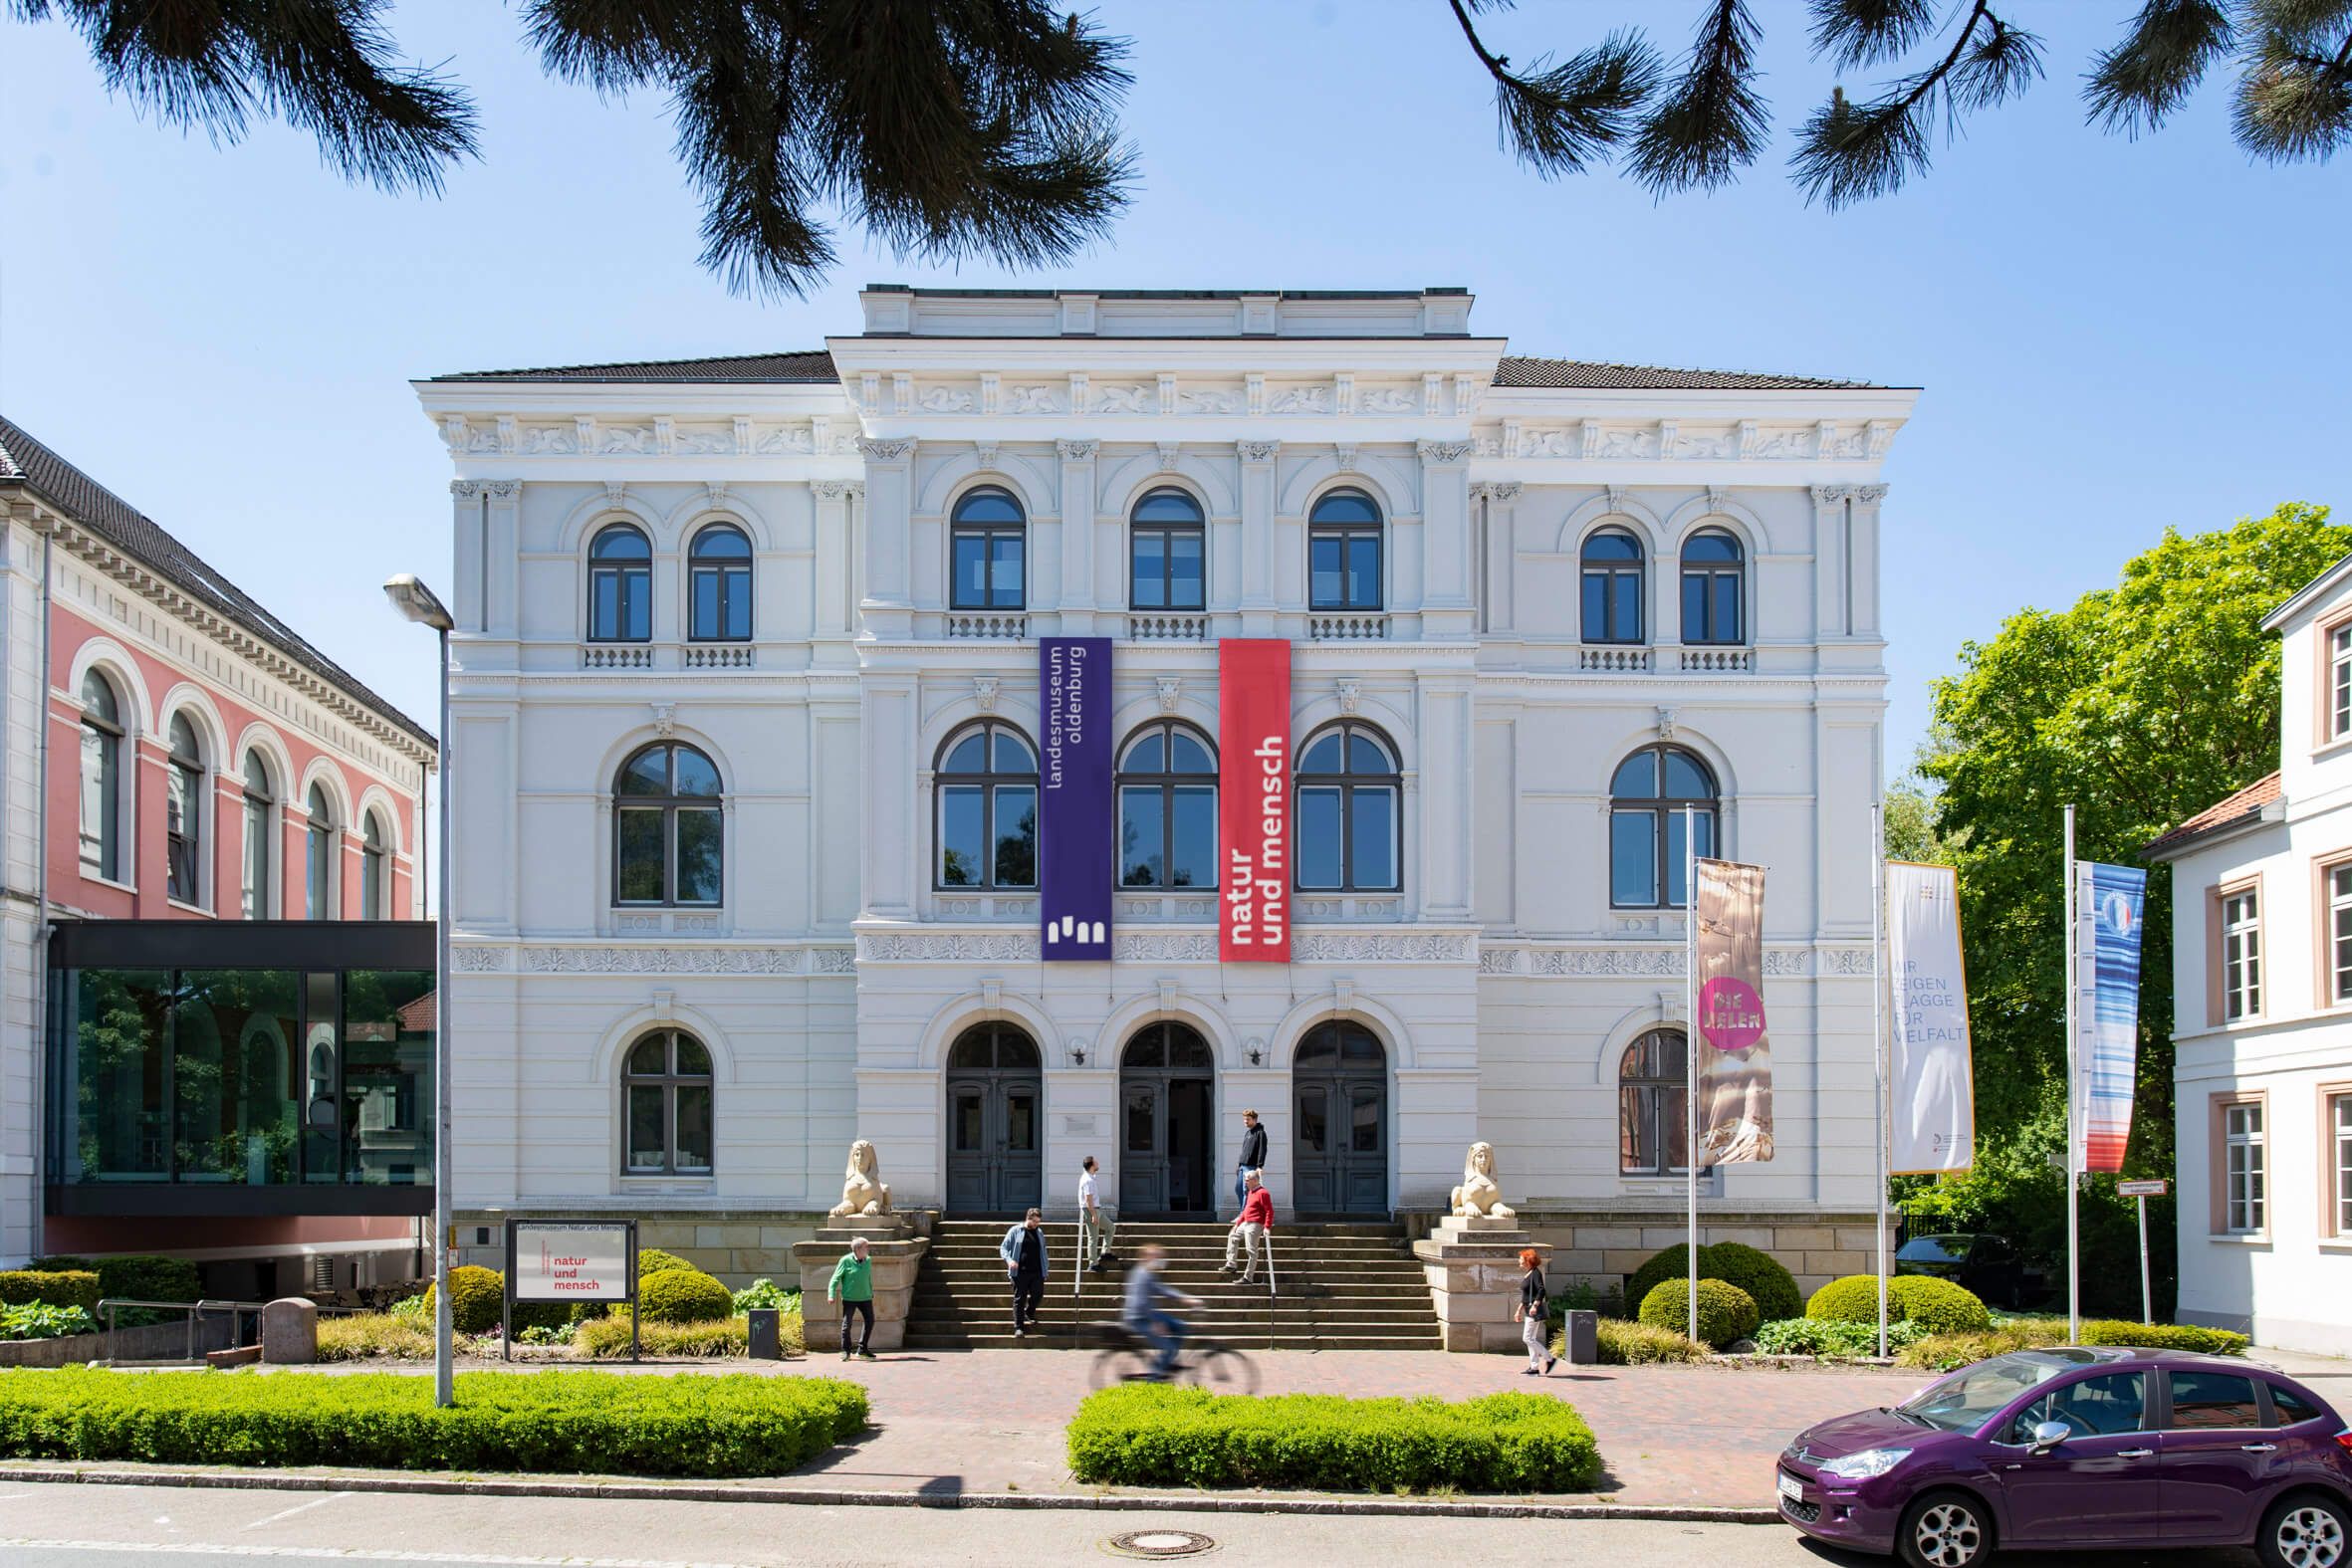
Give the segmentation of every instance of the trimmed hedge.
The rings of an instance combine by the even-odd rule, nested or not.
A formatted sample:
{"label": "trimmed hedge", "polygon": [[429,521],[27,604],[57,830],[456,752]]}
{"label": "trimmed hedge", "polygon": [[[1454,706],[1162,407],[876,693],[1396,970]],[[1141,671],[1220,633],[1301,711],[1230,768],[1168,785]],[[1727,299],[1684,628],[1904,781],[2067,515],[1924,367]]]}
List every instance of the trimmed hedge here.
{"label": "trimmed hedge", "polygon": [[2217,1356],[2242,1355],[2250,1345],[2250,1338],[2244,1333],[2196,1325],[2151,1324],[2119,1320],[2096,1320],[2082,1323],[2079,1344],[2163,1348]]}
{"label": "trimmed hedge", "polygon": [[715,1277],[694,1269],[665,1270],[649,1278],[640,1276],[638,1299],[639,1312],[647,1323],[697,1323],[725,1321],[735,1313],[732,1293]]}
{"label": "trimmed hedge", "polygon": [[840,1380],[730,1375],[617,1375],[593,1371],[459,1374],[454,1408],[435,1409],[431,1380],[405,1374],[118,1373],[101,1369],[16,1370],[0,1378],[0,1456],[41,1458],[278,1465],[353,1465],[395,1468],[698,1476],[771,1475],[791,1470],[864,1428],[868,1403],[860,1386]]}
{"label": "trimmed hedge", "polygon": [[[1983,1332],[1991,1327],[1991,1314],[1981,1299],[1955,1282],[1924,1275],[1897,1275],[1887,1279],[1888,1318],[1918,1323],[1934,1335]],[[1876,1275],[1853,1275],[1833,1280],[1814,1293],[1804,1310],[1807,1317],[1850,1322],[1877,1322],[1878,1284]]]}
{"label": "trimmed hedge", "polygon": [[[1804,1299],[1791,1273],[1772,1256],[1747,1244],[1730,1241],[1704,1244],[1699,1248],[1699,1272],[1702,1279],[1717,1279],[1746,1291],[1756,1303],[1763,1321],[1797,1317],[1804,1311]],[[1629,1279],[1626,1299],[1638,1307],[1658,1284],[1669,1278],[1688,1278],[1687,1244],[1678,1242],[1653,1254]]]}
{"label": "trimmed hedge", "polygon": [[[1698,1320],[1699,1340],[1718,1350],[1753,1335],[1762,1322],[1757,1302],[1745,1290],[1720,1280],[1703,1277],[1699,1282]],[[1639,1318],[1644,1325],[1679,1333],[1685,1330],[1690,1320],[1690,1298],[1688,1277],[1674,1277],[1662,1281],[1650,1291],[1641,1304]]]}
{"label": "trimmed hedge", "polygon": [[[639,1330],[640,1354],[657,1357],[744,1358],[749,1356],[749,1318],[736,1315],[725,1320],[688,1323],[659,1322],[648,1317]],[[627,1358],[631,1345],[630,1325],[625,1315],[586,1320],[574,1333],[572,1344],[577,1352],[592,1359]],[[783,1320],[787,1353],[798,1350],[797,1335],[801,1320],[796,1315]]]}
{"label": "trimmed hedge", "polygon": [[[499,1325],[504,1307],[504,1280],[501,1271],[476,1265],[460,1265],[450,1271],[452,1328],[458,1334],[483,1335]],[[429,1285],[424,1294],[424,1321],[428,1328],[437,1320],[437,1286]]]}
{"label": "trimmed hedge", "polygon": [[[98,1273],[102,1297],[192,1303],[202,1295],[197,1265],[184,1259],[151,1254],[128,1254],[95,1259],[71,1255],[53,1255],[32,1259],[27,1268],[37,1272],[86,1271]],[[179,1315],[167,1310],[131,1308],[118,1312],[118,1321],[122,1327],[176,1321]]]}
{"label": "trimmed hedge", "polygon": [[1092,1483],[1365,1491],[1454,1489],[1519,1493],[1587,1490],[1600,1472],[1595,1437],[1570,1405],[1545,1395],[1507,1392],[1453,1405],[1436,1399],[1354,1399],[1325,1395],[1236,1396],[1166,1385],[1130,1384],[1093,1393],[1081,1404],[1066,1430],[1070,1465],[1076,1477]]}
{"label": "trimmed hedge", "polygon": [[0,1305],[23,1305],[40,1303],[56,1307],[77,1307],[97,1318],[97,1304],[105,1293],[100,1274],[91,1270],[27,1270],[0,1271]]}

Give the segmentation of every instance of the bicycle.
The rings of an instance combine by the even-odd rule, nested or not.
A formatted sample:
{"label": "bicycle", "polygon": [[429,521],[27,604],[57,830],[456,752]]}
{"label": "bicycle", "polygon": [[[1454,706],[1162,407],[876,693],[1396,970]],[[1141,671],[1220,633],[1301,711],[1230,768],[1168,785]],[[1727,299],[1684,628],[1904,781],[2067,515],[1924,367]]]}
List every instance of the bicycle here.
{"label": "bicycle", "polygon": [[[1259,1387],[1259,1372],[1255,1363],[1242,1351],[1214,1341],[1196,1338],[1188,1340],[1174,1371],[1165,1381],[1222,1394],[1254,1395]],[[1104,1345],[1091,1366],[1090,1386],[1098,1391],[1126,1383],[1163,1381],[1155,1370],[1158,1354],[1155,1346],[1116,1321],[1089,1325],[1091,1338]]]}

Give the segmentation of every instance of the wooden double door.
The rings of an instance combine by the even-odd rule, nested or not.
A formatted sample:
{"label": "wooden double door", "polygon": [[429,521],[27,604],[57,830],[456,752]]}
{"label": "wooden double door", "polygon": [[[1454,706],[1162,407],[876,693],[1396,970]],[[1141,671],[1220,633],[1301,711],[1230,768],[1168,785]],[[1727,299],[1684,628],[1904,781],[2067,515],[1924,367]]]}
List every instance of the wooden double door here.
{"label": "wooden double door", "polygon": [[1017,1215],[1042,1204],[1042,1069],[1039,1048],[1026,1032],[1010,1024],[988,1023],[966,1031],[951,1048],[946,1071],[947,1123],[946,1206],[950,1212],[965,1215]]}
{"label": "wooden double door", "polygon": [[1294,1059],[1294,1208],[1299,1215],[1386,1215],[1389,1211],[1390,1136],[1387,1063],[1380,1039],[1360,1024],[1342,1020],[1318,1025],[1302,1039]]}
{"label": "wooden double door", "polygon": [[1212,1216],[1216,1208],[1215,1072],[1213,1052],[1197,1031],[1182,1023],[1160,1022],[1148,1025],[1129,1040],[1120,1062],[1120,1212],[1122,1216]]}

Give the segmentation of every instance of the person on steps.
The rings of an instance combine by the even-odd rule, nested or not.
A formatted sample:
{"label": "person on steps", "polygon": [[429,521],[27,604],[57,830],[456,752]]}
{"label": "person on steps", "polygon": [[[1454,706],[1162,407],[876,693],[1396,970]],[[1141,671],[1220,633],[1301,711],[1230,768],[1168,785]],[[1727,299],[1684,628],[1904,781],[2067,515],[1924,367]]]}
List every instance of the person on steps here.
{"label": "person on steps", "polygon": [[[865,1236],[852,1237],[849,1250],[837,1261],[827,1287],[827,1300],[838,1299],[840,1307],[840,1338],[843,1361],[849,1360],[853,1354],[861,1360],[875,1360],[869,1346],[874,1322],[869,1244]],[[862,1319],[862,1330],[853,1353],[851,1349],[850,1325],[853,1315]]]}
{"label": "person on steps", "polygon": [[1235,1189],[1237,1208],[1247,1204],[1247,1179],[1254,1174],[1262,1175],[1267,1162],[1268,1136],[1255,1109],[1243,1112],[1245,1130]]}
{"label": "person on steps", "polygon": [[1521,1250],[1520,1259],[1525,1270],[1521,1284],[1521,1301],[1515,1309],[1515,1319],[1523,1324],[1523,1339],[1529,1351],[1529,1365],[1522,1375],[1547,1375],[1555,1363],[1548,1346],[1549,1325],[1546,1286],[1539,1253],[1531,1248]]}
{"label": "person on steps", "polygon": [[1098,1171],[1096,1158],[1090,1155],[1083,1159],[1078,1187],[1079,1219],[1079,1260],[1088,1273],[1100,1273],[1109,1254],[1109,1219],[1098,1201]]}
{"label": "person on steps", "polygon": [[1225,1260],[1219,1272],[1228,1275],[1234,1274],[1236,1250],[1242,1253],[1243,1266],[1239,1282],[1246,1284],[1253,1282],[1260,1248],[1265,1250],[1270,1277],[1273,1270],[1271,1250],[1272,1200],[1259,1172],[1246,1173],[1244,1181],[1246,1195],[1240,1215],[1230,1230]]}
{"label": "person on steps", "polygon": [[1009,1229],[1000,1246],[1000,1255],[1006,1264],[1013,1293],[1014,1335],[1018,1338],[1028,1338],[1028,1330],[1037,1320],[1050,1270],[1041,1211],[1032,1207],[1023,1221]]}

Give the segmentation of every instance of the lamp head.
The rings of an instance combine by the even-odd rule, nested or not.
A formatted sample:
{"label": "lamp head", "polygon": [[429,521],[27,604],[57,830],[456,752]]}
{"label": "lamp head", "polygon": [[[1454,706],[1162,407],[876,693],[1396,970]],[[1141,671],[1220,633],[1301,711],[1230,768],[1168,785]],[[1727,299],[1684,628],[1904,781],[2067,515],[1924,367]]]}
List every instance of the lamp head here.
{"label": "lamp head", "polygon": [[392,604],[408,620],[429,626],[439,632],[448,632],[454,628],[454,618],[434,593],[413,573],[400,573],[386,580],[382,587]]}

